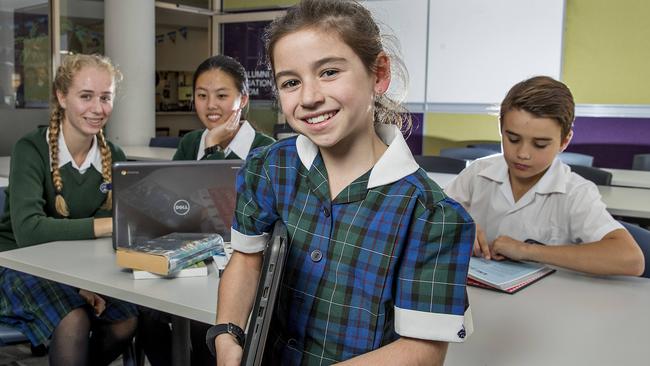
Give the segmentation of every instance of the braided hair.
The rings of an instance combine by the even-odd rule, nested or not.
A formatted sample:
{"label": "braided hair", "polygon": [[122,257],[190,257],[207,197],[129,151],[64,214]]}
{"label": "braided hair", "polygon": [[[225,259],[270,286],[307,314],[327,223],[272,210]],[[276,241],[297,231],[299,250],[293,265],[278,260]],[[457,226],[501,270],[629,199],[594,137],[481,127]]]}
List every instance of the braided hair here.
{"label": "braided hair", "polygon": [[[62,194],[63,184],[59,168],[59,154],[60,150],[58,144],[61,127],[65,112],[64,108],[58,103],[57,92],[67,95],[69,89],[73,82],[74,76],[85,67],[94,67],[108,71],[116,83],[121,79],[121,73],[115,68],[107,57],[96,55],[89,55],[77,54],[65,57],[57,70],[52,87],[52,94],[48,140],[53,184],[56,192],[55,205],[57,213],[65,217],[69,216],[69,209]],[[108,188],[112,180],[111,166],[112,162],[111,150],[108,146],[102,130],[96,135],[102,159],[102,175],[103,181]],[[112,206],[112,191],[109,187],[105,201],[101,208],[109,211]]]}

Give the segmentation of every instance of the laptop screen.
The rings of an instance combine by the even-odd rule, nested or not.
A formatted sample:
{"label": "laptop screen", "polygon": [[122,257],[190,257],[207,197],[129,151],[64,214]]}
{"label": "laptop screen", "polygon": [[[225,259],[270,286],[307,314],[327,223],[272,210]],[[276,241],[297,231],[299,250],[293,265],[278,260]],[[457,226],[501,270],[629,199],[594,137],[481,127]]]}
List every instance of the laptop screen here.
{"label": "laptop screen", "polygon": [[217,233],[223,236],[225,241],[230,241],[230,230],[234,213],[236,197],[235,181],[238,170],[243,165],[243,160],[223,160],[219,161],[146,161],[118,162],[113,164],[113,246],[128,247],[137,243],[174,232],[193,233]]}

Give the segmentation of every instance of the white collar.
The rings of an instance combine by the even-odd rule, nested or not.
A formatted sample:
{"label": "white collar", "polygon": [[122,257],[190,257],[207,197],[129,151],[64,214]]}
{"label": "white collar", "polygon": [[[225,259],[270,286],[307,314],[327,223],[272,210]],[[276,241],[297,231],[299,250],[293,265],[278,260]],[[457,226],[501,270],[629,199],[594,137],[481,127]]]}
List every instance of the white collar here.
{"label": "white collar", "polygon": [[[562,193],[566,193],[566,187],[571,171],[569,167],[563,163],[556,157],[550,167],[538,182],[531,188],[535,193],[544,194],[548,194],[556,192]],[[504,156],[501,154],[496,157],[488,157],[484,159],[495,159],[495,163],[489,165],[485,168],[479,171],[478,175],[497,182],[502,183],[509,181],[508,169]]]}
{"label": "white collar", "polygon": [[[224,150],[224,156],[228,156],[232,152],[242,159],[246,159],[255,138],[255,131],[248,121],[244,121],[235,136],[229,144]],[[201,136],[199,148],[197,155],[197,160],[201,160],[204,156],[205,144],[205,138],[209,130],[206,128]]]}
{"label": "white collar", "polygon": [[[60,132],[58,136],[59,155],[58,158],[59,161],[58,166],[60,168],[68,163],[82,174],[84,174],[91,166],[101,174],[102,172],[102,157],[98,147],[96,136],[93,136],[93,141],[90,150],[89,150],[83,163],[79,167],[73,159],[66,145],[62,128],[60,128]],[[49,126],[46,132],[46,137],[49,136]],[[49,139],[46,138],[49,149],[50,147]],[[51,164],[50,165],[50,170],[52,170]],[[51,156],[49,161],[51,162]]]}
{"label": "white collar", "polygon": [[[407,144],[398,126],[383,124],[376,127],[376,131],[381,140],[388,145],[387,149],[374,166],[370,175],[367,188],[369,189],[395,182],[417,171],[420,167],[415,161]],[[303,135],[298,135],[296,142],[297,150],[300,159],[305,168],[309,170],[319,152],[318,147],[313,142]]]}

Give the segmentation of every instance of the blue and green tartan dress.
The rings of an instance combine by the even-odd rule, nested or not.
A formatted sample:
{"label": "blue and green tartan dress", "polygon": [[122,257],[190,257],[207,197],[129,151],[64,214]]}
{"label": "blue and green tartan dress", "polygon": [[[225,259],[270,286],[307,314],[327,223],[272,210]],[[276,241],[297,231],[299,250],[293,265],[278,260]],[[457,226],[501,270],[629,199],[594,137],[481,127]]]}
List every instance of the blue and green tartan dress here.
{"label": "blue and green tartan dress", "polygon": [[328,173],[317,146],[304,136],[286,139],[252,152],[237,179],[238,198],[232,233],[232,247],[244,253],[262,252],[274,223],[280,219],[286,226],[289,240],[288,253],[277,304],[267,342],[265,361],[269,364],[294,365],[330,365],[371,351],[402,337],[462,343],[473,330],[466,288],[467,271],[475,234],[474,222],[462,206],[446,195],[416,164],[397,126],[377,126],[377,133],[389,147],[372,169],[359,177],[332,199],[329,189]]}

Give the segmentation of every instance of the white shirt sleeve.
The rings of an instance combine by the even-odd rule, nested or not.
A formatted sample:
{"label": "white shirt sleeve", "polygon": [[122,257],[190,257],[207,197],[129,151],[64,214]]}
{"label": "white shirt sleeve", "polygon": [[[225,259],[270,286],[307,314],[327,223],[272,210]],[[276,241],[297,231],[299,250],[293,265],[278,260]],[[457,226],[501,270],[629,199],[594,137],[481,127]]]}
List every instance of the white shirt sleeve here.
{"label": "white shirt sleeve", "polygon": [[576,186],[568,193],[567,208],[570,225],[570,234],[573,242],[592,242],[601,240],[607,234],[614,230],[624,227],[613,218],[606,209],[606,207],[596,186],[592,182],[587,181]]}

